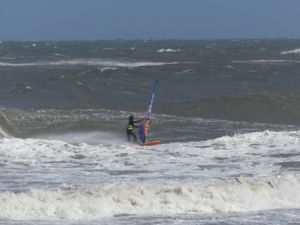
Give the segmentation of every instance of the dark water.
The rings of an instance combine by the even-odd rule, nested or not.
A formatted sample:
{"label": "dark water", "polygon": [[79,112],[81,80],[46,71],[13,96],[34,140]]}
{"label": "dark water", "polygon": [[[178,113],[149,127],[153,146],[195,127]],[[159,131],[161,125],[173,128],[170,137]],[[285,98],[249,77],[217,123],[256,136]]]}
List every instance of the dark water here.
{"label": "dark water", "polygon": [[[152,82],[155,78],[160,81],[158,93],[155,100],[154,113],[185,117],[192,117],[234,121],[245,121],[271,124],[300,125],[300,96],[299,92],[300,82],[300,56],[297,50],[300,45],[300,40],[276,39],[272,40],[241,40],[181,41],[177,40],[159,41],[124,41],[120,40],[110,41],[78,42],[1,42],[0,47],[0,104],[5,115],[0,115],[1,126],[23,136],[21,129],[29,123],[42,121],[44,128],[56,128],[55,118],[62,114],[74,114],[73,125],[82,128],[99,128],[95,121],[100,119],[96,115],[98,109],[110,110],[116,116],[110,120],[104,116],[100,126],[110,129],[120,129],[115,123],[119,123],[131,113],[142,115],[145,110]],[[213,125],[208,127],[207,132],[202,131],[200,136],[204,138],[217,136],[225,133],[216,131],[223,127]],[[17,127],[8,124],[10,120],[24,121]],[[81,119],[71,110],[81,109]],[[224,129],[229,131],[237,124],[232,124]],[[44,113],[36,113],[36,109],[45,109]],[[25,120],[15,118],[25,114]],[[274,125],[266,125],[263,129],[269,129]],[[94,114],[83,109],[96,110]],[[250,122],[246,129],[253,129]],[[68,120],[62,126],[71,125]],[[239,125],[238,129],[244,129],[245,125]],[[213,126],[215,135],[210,134]],[[44,114],[37,118],[36,114]],[[179,132],[184,128],[178,127]],[[174,119],[180,123],[181,119]],[[196,123],[190,122],[191,126]]]}

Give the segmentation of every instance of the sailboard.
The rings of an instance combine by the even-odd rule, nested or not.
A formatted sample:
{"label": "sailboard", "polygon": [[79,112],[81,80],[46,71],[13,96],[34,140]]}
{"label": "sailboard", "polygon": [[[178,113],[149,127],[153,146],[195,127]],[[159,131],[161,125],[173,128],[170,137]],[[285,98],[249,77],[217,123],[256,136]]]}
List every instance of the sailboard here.
{"label": "sailboard", "polygon": [[152,121],[151,120],[152,109],[155,95],[157,91],[158,81],[159,80],[155,80],[153,84],[151,94],[149,98],[147,111],[145,117],[142,119],[138,128],[138,136],[142,146],[151,146],[160,144],[160,141],[146,141],[147,137],[149,137],[150,133],[151,125]]}

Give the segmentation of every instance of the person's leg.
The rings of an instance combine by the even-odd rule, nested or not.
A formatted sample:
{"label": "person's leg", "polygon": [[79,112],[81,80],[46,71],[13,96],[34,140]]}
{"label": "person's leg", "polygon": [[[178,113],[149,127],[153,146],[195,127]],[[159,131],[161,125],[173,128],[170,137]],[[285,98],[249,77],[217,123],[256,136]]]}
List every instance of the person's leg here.
{"label": "person's leg", "polygon": [[131,132],[127,131],[127,141],[130,142],[130,133]]}
{"label": "person's leg", "polygon": [[137,142],[137,138],[136,134],[132,132],[132,135],[134,139],[134,142]]}

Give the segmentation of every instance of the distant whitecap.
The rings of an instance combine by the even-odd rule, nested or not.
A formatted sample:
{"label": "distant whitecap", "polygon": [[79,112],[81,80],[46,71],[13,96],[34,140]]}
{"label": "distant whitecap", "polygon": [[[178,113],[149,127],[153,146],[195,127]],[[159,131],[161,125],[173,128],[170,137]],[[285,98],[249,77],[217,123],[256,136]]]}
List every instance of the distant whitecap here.
{"label": "distant whitecap", "polygon": [[182,50],[180,49],[173,49],[167,48],[169,49],[159,49],[157,52],[161,53],[166,52],[178,52]]}
{"label": "distant whitecap", "polygon": [[300,48],[296,49],[285,51],[283,51],[282,50],[281,55],[294,54],[300,54]]}
{"label": "distant whitecap", "polygon": [[69,60],[47,61],[38,61],[26,63],[14,63],[0,62],[0,67],[16,67],[37,66],[74,66],[79,65],[96,66],[111,67],[132,68],[150,66],[158,66],[174,64],[178,64],[178,62],[160,62],[140,61],[138,62],[113,60],[103,59],[92,58],[88,59],[75,59]]}

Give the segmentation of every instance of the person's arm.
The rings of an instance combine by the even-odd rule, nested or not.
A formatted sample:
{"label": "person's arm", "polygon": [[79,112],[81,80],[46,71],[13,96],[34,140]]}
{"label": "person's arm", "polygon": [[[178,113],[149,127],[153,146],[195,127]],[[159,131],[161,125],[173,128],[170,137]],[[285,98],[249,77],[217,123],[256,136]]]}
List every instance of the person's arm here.
{"label": "person's arm", "polygon": [[139,122],[140,124],[141,120],[138,120],[134,121],[134,127],[137,128],[139,127]]}
{"label": "person's arm", "polygon": [[134,124],[134,128],[138,128],[140,126],[138,124]]}

